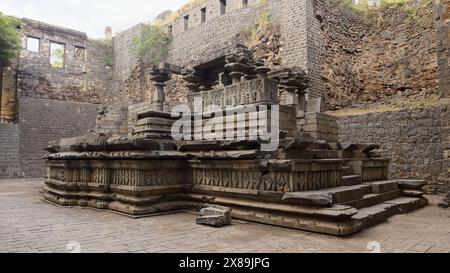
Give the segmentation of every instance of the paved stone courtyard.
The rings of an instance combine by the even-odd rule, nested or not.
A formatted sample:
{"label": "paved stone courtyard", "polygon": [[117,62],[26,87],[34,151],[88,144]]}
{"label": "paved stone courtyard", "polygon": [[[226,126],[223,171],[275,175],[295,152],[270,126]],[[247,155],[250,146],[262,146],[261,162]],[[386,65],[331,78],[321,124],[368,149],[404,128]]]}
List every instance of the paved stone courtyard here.
{"label": "paved stone courtyard", "polygon": [[28,180],[0,180],[0,252],[47,252],[64,253],[69,252],[71,242],[77,242],[81,247],[81,252],[136,252],[152,253],[163,252],[186,252],[205,253],[214,252],[300,253],[323,252],[327,253],[354,252],[371,252],[367,246],[379,241],[382,252],[450,253],[450,210],[437,209],[438,198],[431,197],[432,205],[428,207],[411,214],[395,216],[389,222],[347,238],[339,238],[299,231],[243,222],[234,222],[232,226],[216,229],[195,224],[195,215],[184,213],[164,215],[141,219],[133,219],[105,211],[86,209],[57,207],[42,201],[39,192],[43,184],[42,180],[32,179]]}

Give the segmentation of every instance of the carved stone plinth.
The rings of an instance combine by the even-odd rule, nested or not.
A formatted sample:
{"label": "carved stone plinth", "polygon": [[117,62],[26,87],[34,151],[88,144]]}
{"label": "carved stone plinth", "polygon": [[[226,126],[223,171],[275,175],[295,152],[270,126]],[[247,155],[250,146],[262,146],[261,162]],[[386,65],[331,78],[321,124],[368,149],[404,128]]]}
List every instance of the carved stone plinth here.
{"label": "carved stone plinth", "polygon": [[[155,85],[155,108],[139,112],[132,119],[130,138],[113,139],[107,134],[91,134],[50,144],[46,158],[48,169],[44,197],[48,201],[65,206],[83,206],[112,210],[138,217],[182,210],[202,210],[198,223],[219,226],[231,223],[230,217],[272,225],[341,236],[346,236],[387,220],[390,216],[411,211],[427,204],[419,181],[388,181],[389,159],[380,157],[376,152],[378,145],[339,144],[337,140],[338,130],[336,118],[320,113],[321,102],[308,103],[305,97],[309,77],[300,69],[284,68],[272,71],[261,63],[253,61],[248,50],[240,46],[239,49],[193,68],[175,69],[166,64],[154,68],[150,74]],[[165,110],[164,84],[175,70],[182,74],[190,89],[188,113],[183,113],[183,120],[178,120]],[[185,121],[186,125],[173,131],[184,135],[181,140],[170,133],[179,121]],[[215,206],[227,207],[231,210],[217,211]],[[270,141],[274,142],[271,149],[263,149]]]}

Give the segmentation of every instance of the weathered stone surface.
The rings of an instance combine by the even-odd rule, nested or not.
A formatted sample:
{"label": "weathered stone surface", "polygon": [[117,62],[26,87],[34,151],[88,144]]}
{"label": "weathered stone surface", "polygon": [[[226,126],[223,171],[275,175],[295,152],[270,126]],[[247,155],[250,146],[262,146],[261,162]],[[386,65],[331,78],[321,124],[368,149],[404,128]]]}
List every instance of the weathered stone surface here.
{"label": "weathered stone surface", "polygon": [[399,183],[396,181],[382,181],[378,182],[375,182],[367,183],[372,186],[372,189],[373,193],[381,194],[384,193],[393,191],[398,190],[399,186],[398,188]]}
{"label": "weathered stone surface", "polygon": [[415,197],[419,198],[424,196],[425,193],[423,191],[409,190],[402,190],[402,195],[406,197]]}
{"label": "weathered stone surface", "polygon": [[434,106],[428,108],[410,109],[390,112],[372,113],[361,115],[355,115],[343,116],[339,118],[340,133],[339,138],[340,142],[345,143],[376,143],[380,144],[379,154],[384,157],[387,156],[391,158],[391,164],[389,168],[389,179],[393,179],[406,180],[410,179],[427,180],[429,184],[424,188],[433,192],[437,190],[445,190],[445,183],[441,179],[447,176],[447,169],[443,160],[445,147],[444,140],[448,138],[443,123],[443,118],[447,112],[447,106]]}
{"label": "weathered stone surface", "polygon": [[439,207],[444,208],[450,208],[450,193],[449,193],[445,194],[445,195],[443,199],[443,202],[439,204]]}
{"label": "weathered stone surface", "polygon": [[398,180],[399,185],[401,189],[414,190],[422,190],[424,186],[428,185],[428,181],[424,180]]}
{"label": "weathered stone surface", "polygon": [[327,207],[332,206],[333,202],[333,197],[330,193],[310,192],[295,192],[291,193],[287,193],[283,196],[283,200],[286,201],[296,201],[306,203],[304,204],[309,204],[322,207]]}
{"label": "weathered stone surface", "polygon": [[[429,2],[423,5],[411,2],[401,7],[384,7],[372,10],[368,17],[356,15],[342,8],[338,1],[316,1],[315,6],[323,17],[320,34],[324,42],[323,56],[320,60],[323,68],[320,72],[323,76],[325,89],[327,93],[327,104],[332,110],[357,104],[379,102],[389,103],[393,96],[401,97],[420,98],[434,94],[438,94],[436,55],[438,51],[439,42],[436,37],[436,28],[434,22],[433,3]],[[423,20],[410,20],[407,10],[412,9],[417,9],[417,17]],[[443,37],[446,31],[441,31]]]}
{"label": "weathered stone surface", "polygon": [[199,218],[197,218],[196,222],[197,224],[213,226],[214,227],[222,227],[228,225],[230,225],[232,221],[231,214],[232,210],[230,208],[219,206],[209,205],[199,211]]}
{"label": "weathered stone surface", "polygon": [[[47,156],[48,171],[44,198],[56,204],[86,206],[118,211],[140,217],[157,213],[196,208],[205,203],[214,205],[202,209],[197,223],[216,226],[228,225],[232,217],[274,225],[345,236],[386,219],[396,213],[411,210],[422,204],[422,199],[397,199],[400,193],[397,181],[388,181],[389,158],[373,157],[372,150],[378,147],[374,145],[352,145],[346,150],[337,142],[338,126],[336,117],[316,112],[297,113],[295,98],[306,102],[305,88],[310,80],[301,68],[272,69],[253,59],[250,51],[241,44],[223,55],[188,68],[172,70],[171,65],[152,66],[149,79],[156,88],[152,104],[129,109],[129,137],[119,134],[91,132],[83,137],[64,140],[48,149],[51,154]],[[202,113],[187,114],[186,121],[207,118],[184,128],[185,140],[172,140],[169,136],[174,119],[170,116],[164,88],[172,73],[181,73],[189,90],[188,103],[190,108],[198,108],[196,98],[202,98]],[[268,142],[250,125],[237,123],[239,117],[246,121],[255,120],[255,111],[269,113],[267,106],[279,105],[279,128],[270,128],[282,140],[277,149],[266,151],[261,147]],[[226,141],[222,137],[216,138],[228,126],[245,131],[246,141],[234,135]],[[350,167],[354,186],[343,186],[344,166]],[[218,127],[205,138],[200,129],[211,123]],[[235,115],[235,111],[243,106],[253,109],[247,113]],[[270,114],[261,126],[269,124],[270,118],[278,116]],[[283,93],[290,95],[289,100],[278,96]],[[368,217],[351,219],[359,213]],[[344,204],[355,204],[360,210]],[[303,130],[307,137],[296,129]],[[216,207],[225,206],[231,209]]]}
{"label": "weathered stone surface", "polygon": [[362,177],[359,175],[347,175],[349,176],[345,176],[341,179],[343,179],[343,185],[346,186],[353,186],[362,183]]}
{"label": "weathered stone surface", "polygon": [[[99,41],[88,39],[87,34],[82,32],[59,27],[28,19],[24,19],[21,28],[21,37],[25,46],[27,37],[36,37],[40,38],[40,45],[39,52],[31,52],[26,50],[26,45],[20,52],[19,59],[17,89],[17,93],[19,97],[64,101],[74,101],[81,102],[110,104],[114,99],[114,94],[110,92],[112,85],[110,80],[112,73],[111,68],[108,68],[105,59],[111,49],[107,46]],[[65,45],[64,64],[63,69],[53,68],[49,65],[50,47],[50,43],[57,42]],[[75,53],[76,47],[86,49],[85,56],[79,60],[75,58]]]}

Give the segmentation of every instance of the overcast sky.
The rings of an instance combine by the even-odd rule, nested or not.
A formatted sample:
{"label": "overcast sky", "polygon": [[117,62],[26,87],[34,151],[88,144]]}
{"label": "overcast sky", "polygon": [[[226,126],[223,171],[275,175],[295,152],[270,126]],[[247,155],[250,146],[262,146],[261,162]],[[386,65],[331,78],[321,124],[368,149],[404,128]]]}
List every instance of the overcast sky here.
{"label": "overcast sky", "polygon": [[114,33],[122,31],[141,22],[151,22],[157,15],[166,10],[176,10],[182,6],[187,0],[0,0],[0,12],[22,18],[24,17],[86,32],[91,38],[100,38],[104,36],[104,30],[106,26],[111,26]]}

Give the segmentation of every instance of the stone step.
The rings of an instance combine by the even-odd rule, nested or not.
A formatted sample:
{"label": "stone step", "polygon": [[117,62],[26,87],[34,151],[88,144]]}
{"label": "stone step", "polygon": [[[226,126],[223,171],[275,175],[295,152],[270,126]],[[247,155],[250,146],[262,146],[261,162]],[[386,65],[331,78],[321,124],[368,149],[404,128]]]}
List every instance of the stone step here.
{"label": "stone step", "polygon": [[343,203],[343,205],[347,205],[353,207],[357,209],[361,209],[367,207],[374,206],[383,202],[383,199],[381,195],[379,194],[367,194],[369,195],[364,195],[362,199],[360,199],[352,201],[345,203]]}
{"label": "stone step", "polygon": [[414,197],[419,198],[425,195],[426,194],[422,191],[410,190],[402,190],[402,195],[406,197]]}
{"label": "stone step", "polygon": [[394,191],[399,190],[399,185],[398,181],[379,181],[375,182],[369,182],[364,184],[369,185],[372,187],[372,193],[379,194],[390,192]]}
{"label": "stone step", "polygon": [[425,206],[428,205],[428,200],[424,198],[406,197],[401,197],[388,201],[384,203],[396,205],[397,213],[400,214],[408,213],[417,209]]}
{"label": "stone step", "polygon": [[422,190],[424,186],[426,186],[428,182],[425,180],[397,180],[398,183],[400,188],[406,190],[413,190],[420,191]]}
{"label": "stone step", "polygon": [[427,205],[428,203],[427,199],[421,198],[403,197],[399,197],[394,199],[384,202],[380,204],[360,209],[356,215],[352,216],[353,220],[362,222],[363,228],[367,228],[387,221],[391,217],[397,214],[401,214],[408,213],[422,207]]}
{"label": "stone step", "polygon": [[342,180],[343,182],[343,186],[351,186],[358,185],[362,183],[362,177],[359,175],[350,175],[346,176],[343,176]]}
{"label": "stone step", "polygon": [[363,225],[364,229],[387,221],[390,216],[392,216],[393,208],[396,205],[390,204],[386,204],[382,203],[377,205],[361,209],[357,214],[352,217],[353,220],[361,221]]}
{"label": "stone step", "polygon": [[397,191],[389,192],[381,194],[375,194],[371,193],[371,194],[364,195],[362,199],[360,199],[341,204],[343,205],[347,205],[353,207],[357,209],[361,209],[377,205],[390,200],[397,198],[401,196],[401,193],[398,189]]}
{"label": "stone step", "polygon": [[355,175],[353,170],[352,168],[348,166],[344,166],[342,169],[343,176],[348,176]]}
{"label": "stone step", "polygon": [[282,200],[292,202],[297,201],[304,204],[308,205],[313,205],[326,207],[335,204],[339,204],[361,199],[362,199],[364,195],[370,193],[371,187],[368,185],[360,184],[362,185],[349,186],[345,186],[320,190],[316,191],[302,192],[290,192],[285,194]]}

